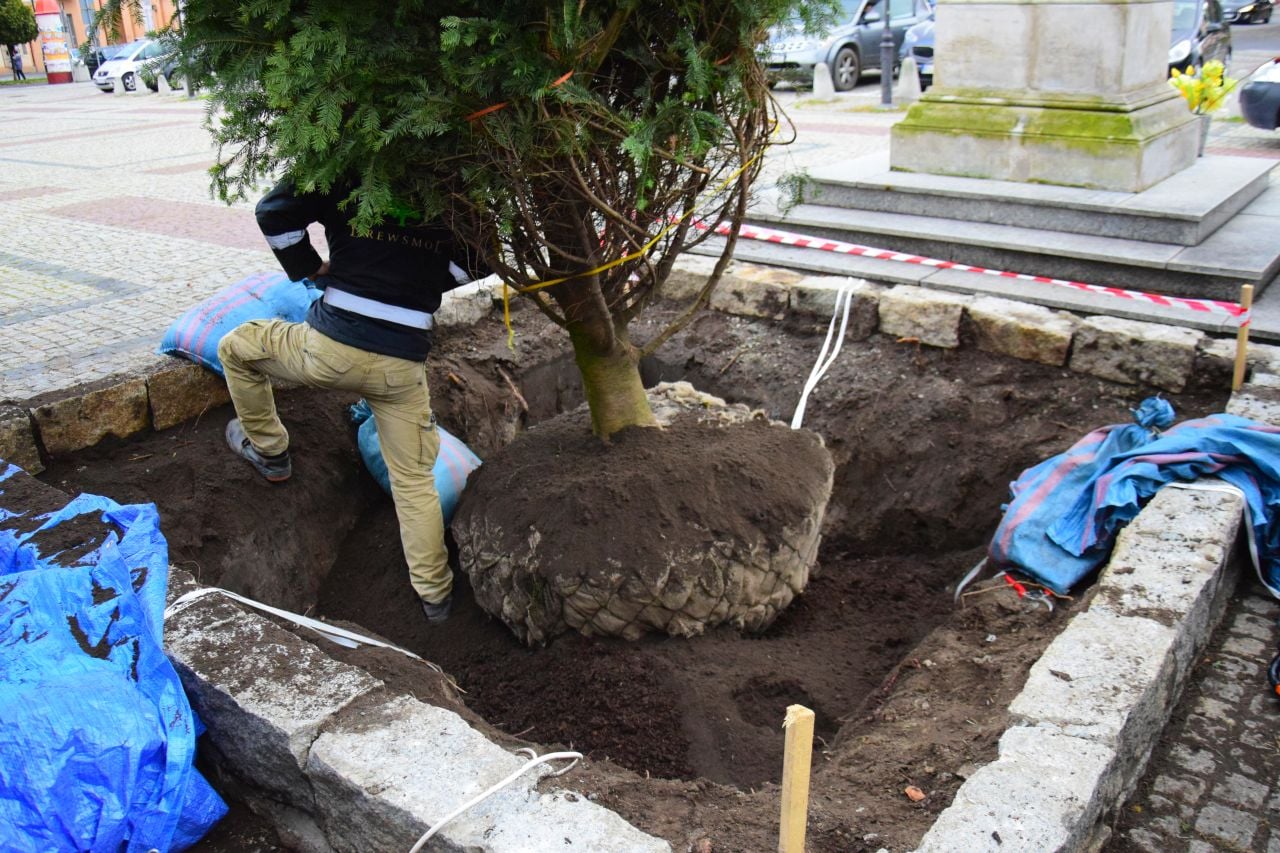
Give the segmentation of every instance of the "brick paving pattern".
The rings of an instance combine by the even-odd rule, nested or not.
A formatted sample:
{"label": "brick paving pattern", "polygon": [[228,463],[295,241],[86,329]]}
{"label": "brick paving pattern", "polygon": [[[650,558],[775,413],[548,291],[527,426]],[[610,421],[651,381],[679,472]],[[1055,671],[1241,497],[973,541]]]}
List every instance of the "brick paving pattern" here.
{"label": "brick paving pattern", "polygon": [[255,224],[250,203],[230,207],[211,198],[206,170],[217,155],[203,126],[205,103],[179,94],[106,96],[87,83],[0,88],[0,199],[5,213],[0,237],[0,399],[21,400],[150,364],[164,329],[180,313],[210,293],[253,272],[277,268]]}

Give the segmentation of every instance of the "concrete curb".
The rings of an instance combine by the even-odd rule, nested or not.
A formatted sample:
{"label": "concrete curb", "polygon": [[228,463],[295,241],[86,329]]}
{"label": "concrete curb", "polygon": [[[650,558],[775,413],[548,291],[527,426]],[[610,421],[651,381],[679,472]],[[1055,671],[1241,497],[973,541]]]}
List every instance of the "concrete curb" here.
{"label": "concrete curb", "polygon": [[[319,851],[406,850],[438,820],[520,768],[526,761],[498,746],[451,711],[393,690],[361,669],[330,658],[320,649],[246,606],[214,593],[174,610],[175,598],[198,588],[191,576],[171,567],[168,596],[171,609],[165,619],[166,647],[193,705],[207,726],[207,739],[222,763],[271,803],[264,811],[290,814],[290,837],[309,840],[301,849]],[[666,842],[638,831],[616,814],[569,790],[537,791],[539,780],[556,768],[541,764],[443,826],[436,837],[445,849],[522,853],[536,850],[569,849],[609,853],[658,853],[671,850]],[[423,662],[421,682],[444,681]]]}

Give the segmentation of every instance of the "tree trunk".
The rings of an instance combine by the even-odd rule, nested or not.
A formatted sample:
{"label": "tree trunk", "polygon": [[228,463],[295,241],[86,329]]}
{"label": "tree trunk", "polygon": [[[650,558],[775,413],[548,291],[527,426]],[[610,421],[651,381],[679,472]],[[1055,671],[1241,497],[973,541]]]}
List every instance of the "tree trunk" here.
{"label": "tree trunk", "polygon": [[593,346],[591,337],[582,330],[570,327],[570,334],[586,400],[590,409],[593,432],[603,439],[628,426],[655,426],[656,422],[642,383],[639,367],[639,352],[623,335],[614,335],[612,348],[603,353]]}

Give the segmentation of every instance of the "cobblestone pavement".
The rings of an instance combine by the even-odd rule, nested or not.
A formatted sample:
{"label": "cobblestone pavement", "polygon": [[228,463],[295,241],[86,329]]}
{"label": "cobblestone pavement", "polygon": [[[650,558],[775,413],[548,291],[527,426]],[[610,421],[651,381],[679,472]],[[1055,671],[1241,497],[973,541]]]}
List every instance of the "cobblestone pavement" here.
{"label": "cobblestone pavement", "polygon": [[[152,361],[162,332],[176,316],[206,295],[249,274],[277,268],[253,221],[251,203],[229,207],[211,198],[206,171],[216,154],[203,127],[204,101],[173,94],[102,95],[89,83],[0,87],[0,202],[6,212],[0,242],[0,399],[18,400],[126,371]],[[1280,706],[1266,689],[1264,670],[1274,648],[1280,607],[1253,583],[1231,602],[1222,627],[1175,712],[1145,778],[1118,821],[1112,851],[1280,851]],[[879,88],[873,78],[851,93],[819,103],[807,92],[777,92],[797,127],[798,141],[772,155],[766,166],[765,185],[787,171],[817,167],[884,149],[901,111],[879,110]],[[1280,158],[1280,133],[1261,132],[1231,118],[1214,120],[1208,152]],[[1237,65],[1253,67],[1265,57],[1237,56]]]}
{"label": "cobblestone pavement", "polygon": [[1280,705],[1266,685],[1266,668],[1276,650],[1276,625],[1280,606],[1254,578],[1245,579],[1206,651],[1193,670],[1192,679],[1154,751],[1145,778],[1120,814],[1108,853],[1210,853],[1214,851],[1258,851],[1280,853]]}

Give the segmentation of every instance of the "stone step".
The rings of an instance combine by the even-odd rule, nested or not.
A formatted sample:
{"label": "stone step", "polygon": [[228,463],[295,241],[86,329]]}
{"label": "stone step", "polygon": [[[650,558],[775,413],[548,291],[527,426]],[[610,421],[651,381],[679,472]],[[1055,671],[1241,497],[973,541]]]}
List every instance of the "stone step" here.
{"label": "stone step", "polygon": [[1265,190],[1274,160],[1244,157],[1212,156],[1198,158],[1192,166],[1141,192],[1134,193],[894,171],[890,170],[888,150],[813,171],[810,176],[815,185],[813,200],[827,206],[867,211],[942,218],[975,223],[1017,223],[1024,228],[1187,246],[1198,245]]}
{"label": "stone step", "polygon": [[1254,284],[1257,297],[1280,271],[1280,242],[1274,238],[1280,231],[1280,188],[1270,187],[1242,211],[1196,246],[1133,240],[984,222],[968,222],[944,217],[859,210],[820,204],[801,204],[783,214],[775,202],[765,197],[749,212],[750,223],[830,239],[995,269],[1193,298],[1238,301],[1241,284]]}

